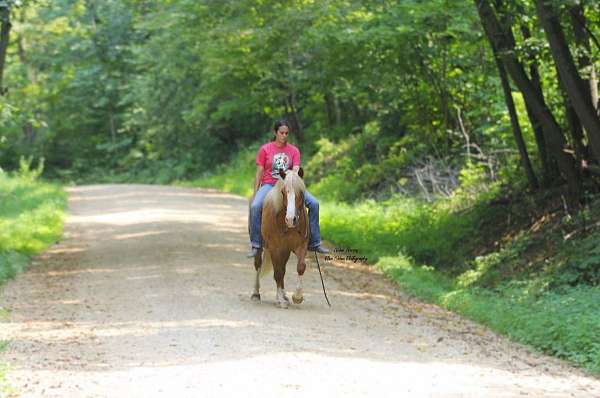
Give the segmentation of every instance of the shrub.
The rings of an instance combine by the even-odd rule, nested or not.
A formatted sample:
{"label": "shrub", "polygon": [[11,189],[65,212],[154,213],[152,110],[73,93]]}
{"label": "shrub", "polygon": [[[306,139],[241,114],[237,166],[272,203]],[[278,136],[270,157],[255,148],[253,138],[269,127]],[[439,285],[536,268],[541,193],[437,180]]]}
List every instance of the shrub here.
{"label": "shrub", "polygon": [[34,178],[41,173],[40,167],[31,173],[27,163],[18,175],[10,176],[4,173],[0,173],[0,282],[12,277],[26,265],[29,256],[40,252],[59,239],[62,231],[63,211],[66,201],[66,195],[59,186],[38,181]]}

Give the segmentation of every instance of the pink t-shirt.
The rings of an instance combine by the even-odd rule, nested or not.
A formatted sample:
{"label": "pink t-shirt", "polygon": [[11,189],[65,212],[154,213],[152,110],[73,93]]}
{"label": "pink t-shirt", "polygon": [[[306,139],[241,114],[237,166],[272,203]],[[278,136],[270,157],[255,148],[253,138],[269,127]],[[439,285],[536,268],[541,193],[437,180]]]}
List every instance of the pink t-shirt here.
{"label": "pink t-shirt", "polygon": [[257,153],[256,160],[256,164],[264,167],[264,172],[261,181],[262,184],[275,184],[280,177],[278,171],[280,169],[287,170],[300,165],[300,153],[297,147],[289,143],[282,147],[278,147],[275,142],[272,141],[262,146]]}

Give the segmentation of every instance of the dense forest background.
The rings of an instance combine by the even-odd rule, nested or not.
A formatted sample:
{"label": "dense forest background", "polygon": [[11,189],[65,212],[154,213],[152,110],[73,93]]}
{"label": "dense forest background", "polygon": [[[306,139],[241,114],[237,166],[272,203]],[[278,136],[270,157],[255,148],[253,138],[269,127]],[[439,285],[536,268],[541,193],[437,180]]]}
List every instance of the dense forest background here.
{"label": "dense forest background", "polygon": [[308,174],[325,188],[335,186],[337,200],[352,200],[361,197],[417,192],[427,197],[450,194],[459,184],[461,171],[495,180],[513,175],[536,189],[569,183],[570,192],[579,199],[587,189],[596,189],[590,177],[597,173],[600,150],[597,80],[600,28],[600,3],[589,1],[459,1],[455,0],[403,1],[332,0],[316,1],[60,0],[53,1],[1,0],[0,9],[2,21],[0,123],[0,166],[13,170],[22,156],[45,160],[47,175],[70,178],[120,176],[164,182],[196,176],[232,158],[240,149],[270,138],[269,129],[275,119],[286,116],[293,124],[293,134],[306,159],[316,155],[320,161]]}

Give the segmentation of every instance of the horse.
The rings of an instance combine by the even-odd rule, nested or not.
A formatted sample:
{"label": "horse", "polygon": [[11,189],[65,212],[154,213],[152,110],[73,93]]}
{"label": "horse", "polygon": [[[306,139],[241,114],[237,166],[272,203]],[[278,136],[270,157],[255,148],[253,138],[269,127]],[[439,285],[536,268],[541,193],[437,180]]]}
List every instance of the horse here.
{"label": "horse", "polygon": [[302,278],[306,268],[306,258],[310,233],[308,218],[304,198],[305,186],[303,180],[303,172],[301,168],[298,173],[292,170],[284,171],[280,169],[279,173],[282,178],[268,193],[263,203],[261,223],[261,233],[263,241],[263,248],[255,258],[254,265],[256,272],[255,286],[251,297],[252,301],[260,301],[260,277],[265,275],[273,268],[277,291],[277,303],[280,308],[288,308],[290,302],[284,289],[284,278],[286,270],[286,265],[291,253],[295,254],[298,260],[297,265],[298,280],[296,289],[292,296],[293,304],[301,304],[304,298]]}

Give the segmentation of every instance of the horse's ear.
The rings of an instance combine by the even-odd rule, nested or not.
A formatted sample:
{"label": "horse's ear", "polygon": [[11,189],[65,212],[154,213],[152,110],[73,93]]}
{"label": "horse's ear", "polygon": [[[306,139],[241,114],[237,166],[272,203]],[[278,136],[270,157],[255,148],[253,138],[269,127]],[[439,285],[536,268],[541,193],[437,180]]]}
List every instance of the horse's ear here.
{"label": "horse's ear", "polygon": [[303,178],[304,176],[304,172],[302,167],[300,167],[298,171],[298,174],[300,178]]}
{"label": "horse's ear", "polygon": [[278,171],[280,176],[282,179],[283,180],[285,179],[286,175],[285,171],[283,169],[279,169]]}

